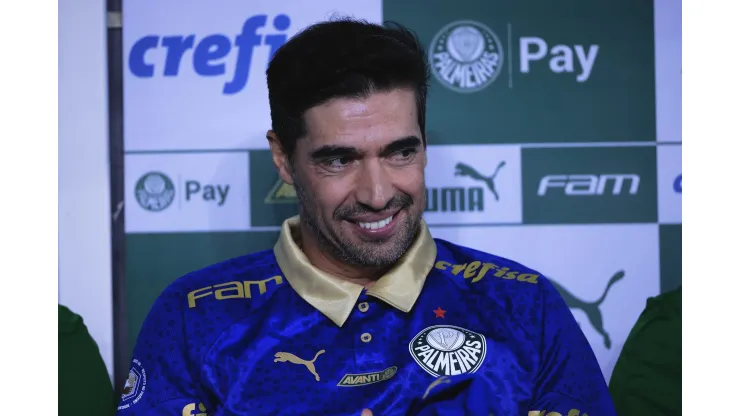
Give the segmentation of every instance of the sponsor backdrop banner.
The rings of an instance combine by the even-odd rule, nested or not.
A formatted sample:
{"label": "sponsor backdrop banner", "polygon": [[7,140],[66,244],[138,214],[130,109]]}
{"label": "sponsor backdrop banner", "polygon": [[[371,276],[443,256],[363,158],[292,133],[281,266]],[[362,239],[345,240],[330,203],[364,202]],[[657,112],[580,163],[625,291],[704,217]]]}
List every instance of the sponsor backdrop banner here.
{"label": "sponsor backdrop banner", "polygon": [[274,246],[282,220],[297,213],[294,189],[278,179],[264,135],[270,124],[264,69],[276,49],[305,26],[334,16],[349,15],[375,22],[394,20],[413,28],[427,47],[433,72],[428,111],[429,148],[426,219],[434,236],[507,257],[539,270],[555,282],[591,344],[608,380],[623,343],[648,298],[681,285],[681,107],[667,97],[680,97],[680,2],[624,0],[618,3],[555,3],[545,0],[519,2],[468,0],[454,2],[421,0],[348,2],[340,0],[294,1],[219,1],[217,7],[197,1],[161,0],[156,2],[124,1],[124,87],[126,219],[126,320],[130,353],[147,312],[158,294],[178,276],[213,263]]}

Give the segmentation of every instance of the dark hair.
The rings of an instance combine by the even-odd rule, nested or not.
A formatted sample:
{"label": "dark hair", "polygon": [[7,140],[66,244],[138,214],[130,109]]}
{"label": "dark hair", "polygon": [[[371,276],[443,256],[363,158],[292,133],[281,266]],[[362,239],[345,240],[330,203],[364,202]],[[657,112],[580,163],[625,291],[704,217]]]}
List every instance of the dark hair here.
{"label": "dark hair", "polygon": [[415,34],[397,23],[388,23],[384,26],[348,18],[341,18],[309,26],[293,37],[275,52],[267,70],[267,82],[273,129],[286,155],[291,159],[297,140],[307,134],[303,115],[307,110],[334,98],[365,98],[374,92],[387,91],[398,88],[409,88],[415,90],[419,127],[426,144],[425,123],[426,100],[430,76],[429,66],[425,51]]}

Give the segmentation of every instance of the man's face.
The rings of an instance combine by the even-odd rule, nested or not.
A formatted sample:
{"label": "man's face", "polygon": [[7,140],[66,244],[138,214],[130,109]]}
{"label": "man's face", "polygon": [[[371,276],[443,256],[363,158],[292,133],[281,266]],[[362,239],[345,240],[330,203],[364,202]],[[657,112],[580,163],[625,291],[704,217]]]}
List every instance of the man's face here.
{"label": "man's face", "polygon": [[426,156],[417,119],[415,96],[412,90],[395,90],[390,92],[374,93],[364,100],[348,99],[337,99],[308,110],[305,115],[308,136],[298,140],[293,160],[291,178],[299,199],[302,223],[311,231],[323,251],[346,263],[359,266],[376,267],[387,267],[398,261],[412,243],[418,231],[425,205],[424,171]]}

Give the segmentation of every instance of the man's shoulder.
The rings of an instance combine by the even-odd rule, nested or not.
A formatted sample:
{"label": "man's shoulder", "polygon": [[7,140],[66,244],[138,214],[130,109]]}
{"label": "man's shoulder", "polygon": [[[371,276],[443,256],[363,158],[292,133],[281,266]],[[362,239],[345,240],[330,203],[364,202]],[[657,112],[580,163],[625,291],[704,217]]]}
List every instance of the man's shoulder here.
{"label": "man's shoulder", "polygon": [[652,316],[656,316],[681,319],[682,305],[682,287],[680,286],[677,288],[648,299],[646,303],[645,312]]}
{"label": "man's shoulder", "polygon": [[543,324],[544,312],[554,302],[563,302],[553,284],[540,272],[513,259],[436,238],[438,253],[434,269],[454,282],[470,298],[468,303],[485,309],[487,313],[495,315],[522,329],[530,339],[538,339]]}
{"label": "man's shoulder", "polygon": [[265,283],[273,280],[279,283],[284,282],[272,248],[228,259],[190,272],[177,278],[164,289],[158,299],[177,302],[178,309],[193,309],[223,299],[250,298],[249,293],[253,285],[265,284],[266,290],[273,287]]}
{"label": "man's shoulder", "polygon": [[58,325],[59,335],[64,334],[71,333],[77,330],[83,323],[81,316],[72,311],[67,307],[58,303]]}
{"label": "man's shoulder", "polygon": [[455,279],[465,281],[474,287],[479,286],[487,288],[496,287],[509,287],[517,291],[536,291],[536,287],[547,280],[542,273],[512,259],[501,256],[451,242],[443,239],[435,238],[438,253],[434,268]]}
{"label": "man's shoulder", "polygon": [[207,285],[219,284],[225,281],[234,280],[251,280],[258,279],[262,276],[279,271],[272,248],[223,260],[195,270],[187,273],[179,277],[175,280],[167,287],[166,291],[179,291]]}

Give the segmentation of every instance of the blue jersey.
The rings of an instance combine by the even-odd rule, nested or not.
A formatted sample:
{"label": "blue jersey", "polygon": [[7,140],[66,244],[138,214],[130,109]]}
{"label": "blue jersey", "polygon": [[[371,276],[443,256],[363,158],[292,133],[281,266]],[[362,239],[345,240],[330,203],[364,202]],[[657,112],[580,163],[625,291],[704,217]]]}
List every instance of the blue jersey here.
{"label": "blue jersey", "polygon": [[[132,367],[118,409],[118,415],[359,415],[363,408],[370,408],[376,416],[420,414],[464,414],[471,401],[493,415],[531,415],[546,414],[615,416],[607,386],[592,350],[564,301],[548,280],[539,273],[513,261],[433,238],[426,227],[397,266],[368,289],[332,276],[313,267],[299,248],[296,217],[286,221],[274,249],[232,259],[183,276],[170,285],[156,300],[141,329],[133,355]],[[434,406],[457,409],[458,413],[435,413]]]}

